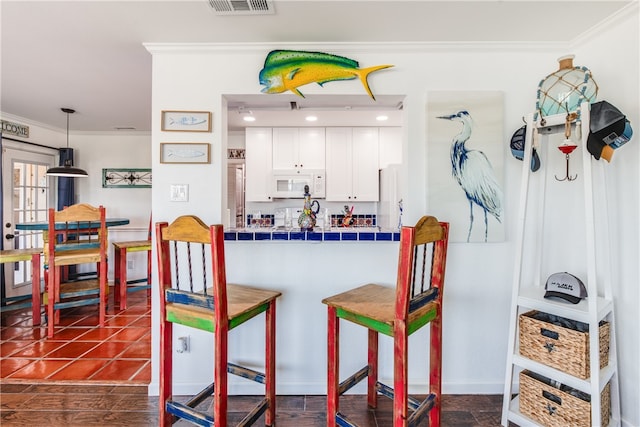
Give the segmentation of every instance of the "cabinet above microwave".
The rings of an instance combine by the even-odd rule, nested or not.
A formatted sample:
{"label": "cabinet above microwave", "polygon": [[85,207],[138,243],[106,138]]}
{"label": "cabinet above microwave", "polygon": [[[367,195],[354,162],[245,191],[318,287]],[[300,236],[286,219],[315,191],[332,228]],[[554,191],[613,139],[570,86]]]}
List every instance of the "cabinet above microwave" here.
{"label": "cabinet above microwave", "polygon": [[273,128],[273,155],[272,168],[275,170],[316,170],[325,168],[325,128]]}

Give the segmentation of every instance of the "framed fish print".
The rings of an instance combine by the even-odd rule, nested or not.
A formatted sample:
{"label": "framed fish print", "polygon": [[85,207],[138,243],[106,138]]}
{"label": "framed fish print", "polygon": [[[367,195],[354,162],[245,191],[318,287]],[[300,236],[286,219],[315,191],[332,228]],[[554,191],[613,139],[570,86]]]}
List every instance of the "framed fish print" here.
{"label": "framed fish print", "polygon": [[160,163],[187,164],[206,164],[210,163],[210,143],[160,143]]}
{"label": "framed fish print", "polygon": [[161,131],[198,132],[211,132],[211,112],[207,111],[162,111],[161,120]]}

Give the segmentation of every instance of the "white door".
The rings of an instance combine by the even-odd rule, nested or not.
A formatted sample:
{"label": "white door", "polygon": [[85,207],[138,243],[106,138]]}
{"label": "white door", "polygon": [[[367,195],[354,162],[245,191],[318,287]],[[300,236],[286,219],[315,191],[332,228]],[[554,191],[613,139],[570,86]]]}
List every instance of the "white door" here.
{"label": "white door", "polygon": [[[2,234],[4,249],[43,247],[42,232],[36,232],[15,230],[14,223],[46,221],[50,194],[49,181],[46,175],[46,170],[54,165],[56,150],[44,148],[3,140],[2,167],[3,202]],[[9,298],[24,295],[31,293],[31,265],[29,261],[4,265],[5,297]]]}

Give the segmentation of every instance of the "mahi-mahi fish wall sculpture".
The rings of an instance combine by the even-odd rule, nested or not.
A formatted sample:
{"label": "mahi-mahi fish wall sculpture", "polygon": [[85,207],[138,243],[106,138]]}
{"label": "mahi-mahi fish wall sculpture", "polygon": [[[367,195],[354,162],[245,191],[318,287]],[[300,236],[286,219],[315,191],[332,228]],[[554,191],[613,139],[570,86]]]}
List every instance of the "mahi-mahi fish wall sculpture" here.
{"label": "mahi-mahi fish wall sculpture", "polygon": [[288,90],[302,97],[305,97],[297,88],[312,83],[317,83],[321,86],[325,83],[338,80],[349,80],[359,78],[368,94],[375,100],[374,96],[370,89],[367,79],[372,72],[391,67],[394,65],[379,65],[360,69],[357,61],[345,57],[319,52],[296,51],[290,50],[274,50],[267,55],[263,68],[259,74],[260,84],[265,86],[261,91],[265,93],[281,93]]}

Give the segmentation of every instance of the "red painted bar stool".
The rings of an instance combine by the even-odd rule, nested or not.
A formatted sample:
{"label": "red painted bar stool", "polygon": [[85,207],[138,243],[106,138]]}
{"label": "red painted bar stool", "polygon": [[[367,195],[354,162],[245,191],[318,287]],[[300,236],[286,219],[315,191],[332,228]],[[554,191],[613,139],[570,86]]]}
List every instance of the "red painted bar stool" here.
{"label": "red painted bar stool", "polygon": [[[148,240],[125,241],[113,242],[114,252],[114,302],[121,309],[127,309],[127,293],[133,292],[146,289],[149,297],[151,290],[151,244],[151,220],[149,221]],[[131,279],[127,279],[127,264],[128,254],[138,252],[146,252],[147,274],[145,278]]]}
{"label": "red painted bar stool", "polygon": [[[160,426],[170,426],[178,417],[197,425],[227,427],[227,409],[228,377],[227,372],[265,385],[265,396],[238,425],[247,426],[253,424],[264,413],[266,426],[275,426],[275,319],[276,299],[280,296],[280,292],[226,283],[223,226],[219,225],[208,226],[195,216],[186,215],[178,218],[170,224],[166,222],[156,223],[156,228],[160,298],[160,393],[159,398]],[[172,348],[174,323],[180,324],[214,333],[214,382],[184,404],[172,399]],[[265,373],[260,372],[228,362],[228,331],[265,312]],[[213,395],[213,413],[206,413],[196,408],[201,402]]]}
{"label": "red painted bar stool", "polygon": [[[377,407],[377,393],[393,399],[393,427],[417,426],[425,417],[429,417],[430,426],[440,426],[442,342],[442,304],[449,224],[430,216],[423,216],[414,227],[403,226],[401,231],[396,288],[373,284],[368,284],[322,300],[328,307],[328,373],[327,426],[356,426],[339,411],[339,396],[368,376],[367,403],[372,409]],[[408,395],[408,337],[427,323],[431,323],[430,370],[429,380],[430,394],[422,401]],[[368,364],[339,384],[339,319],[344,319],[368,328]],[[394,345],[394,371],[393,388],[378,381],[378,333],[392,337]]]}
{"label": "red painted bar stool", "polygon": [[[43,248],[22,248],[20,249],[14,249],[0,250],[0,264],[10,264],[18,262],[31,261],[32,292],[30,301],[22,302],[17,299],[7,298],[3,303],[1,309],[3,312],[8,310],[25,308],[31,305],[32,311],[32,324],[35,326],[41,324],[41,257],[43,252]],[[20,300],[28,298],[28,296],[19,298]],[[4,268],[13,268],[11,265]]]}

